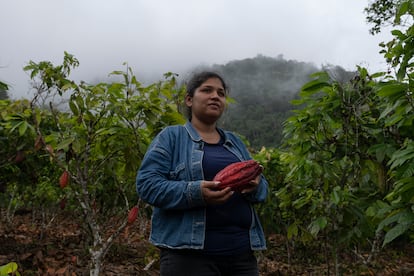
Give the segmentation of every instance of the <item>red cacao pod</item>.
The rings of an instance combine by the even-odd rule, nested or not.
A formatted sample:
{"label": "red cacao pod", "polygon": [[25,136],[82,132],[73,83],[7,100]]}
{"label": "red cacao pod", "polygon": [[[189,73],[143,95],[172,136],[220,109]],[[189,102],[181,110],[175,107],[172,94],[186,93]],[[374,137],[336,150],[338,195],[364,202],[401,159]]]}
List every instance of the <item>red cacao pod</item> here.
{"label": "red cacao pod", "polygon": [[64,210],[66,206],[67,199],[66,198],[62,198],[64,199],[61,199],[60,204],[59,202],[60,209]]}
{"label": "red cacao pod", "polygon": [[133,206],[129,212],[128,217],[128,224],[132,224],[136,219],[137,218],[139,209],[138,206],[134,206],[134,208]]}
{"label": "red cacao pod", "polygon": [[68,183],[69,179],[69,175],[68,171],[64,171],[61,176],[60,175],[59,182],[60,186],[62,189],[66,187]]}
{"label": "red cacao pod", "polygon": [[19,163],[23,162],[26,158],[25,153],[23,151],[19,150],[18,152],[17,150],[14,160],[15,163]]}
{"label": "red cacao pod", "polygon": [[219,181],[220,183],[218,186],[219,189],[223,189],[230,186],[233,190],[240,191],[247,187],[248,187],[249,183],[262,173],[263,168],[257,161],[253,160],[248,160],[246,161],[242,161],[230,164],[223,169],[217,173],[213,180],[214,181]]}
{"label": "red cacao pod", "polygon": [[73,265],[77,265],[77,256],[76,255],[72,255],[71,257],[71,261]]}

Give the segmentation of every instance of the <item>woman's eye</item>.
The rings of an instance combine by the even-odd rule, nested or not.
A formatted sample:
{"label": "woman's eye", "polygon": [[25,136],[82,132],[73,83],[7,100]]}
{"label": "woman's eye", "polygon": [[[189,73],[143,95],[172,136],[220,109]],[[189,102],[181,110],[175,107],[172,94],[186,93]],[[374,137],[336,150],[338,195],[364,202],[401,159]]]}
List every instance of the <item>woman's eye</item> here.
{"label": "woman's eye", "polygon": [[205,93],[209,94],[214,92],[215,90],[217,94],[220,97],[226,97],[226,93],[225,90],[212,88],[208,87],[204,87],[206,88],[202,88],[199,90],[203,93]]}

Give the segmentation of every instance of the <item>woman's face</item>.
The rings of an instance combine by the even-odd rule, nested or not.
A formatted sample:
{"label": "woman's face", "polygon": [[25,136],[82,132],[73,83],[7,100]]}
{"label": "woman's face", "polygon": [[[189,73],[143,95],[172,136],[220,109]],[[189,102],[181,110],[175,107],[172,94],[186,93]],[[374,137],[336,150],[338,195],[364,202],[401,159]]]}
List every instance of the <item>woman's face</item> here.
{"label": "woman's face", "polygon": [[194,117],[201,121],[212,123],[218,120],[222,114],[225,108],[226,102],[226,92],[220,79],[218,78],[209,78],[196,89],[192,97],[187,94],[186,101],[186,105],[191,108],[192,115],[193,119]]}

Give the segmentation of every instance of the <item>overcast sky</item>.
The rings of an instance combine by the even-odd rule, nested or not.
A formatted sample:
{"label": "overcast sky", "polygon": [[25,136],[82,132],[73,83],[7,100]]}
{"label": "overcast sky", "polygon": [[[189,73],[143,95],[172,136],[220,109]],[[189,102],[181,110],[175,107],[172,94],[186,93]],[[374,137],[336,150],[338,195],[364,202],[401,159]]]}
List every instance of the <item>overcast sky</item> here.
{"label": "overcast sky", "polygon": [[196,65],[224,64],[230,61],[255,57],[259,54],[271,57],[283,55],[284,59],[311,62],[318,66],[326,64],[340,65],[348,70],[354,70],[357,64],[366,67],[371,71],[385,70],[386,66],[378,45],[382,41],[390,40],[389,32],[375,36],[370,35],[363,11],[369,1],[357,0],[203,0],[13,0],[1,0],[0,5],[0,80],[11,85],[10,94],[12,98],[28,97],[29,77],[22,69],[30,61],[50,61],[57,65],[62,63],[64,50],[74,55],[81,64],[72,74],[72,79],[90,82],[97,79],[103,80],[111,71],[124,69],[122,63],[128,62],[138,79],[152,76],[161,79],[163,73],[171,71],[179,74]]}

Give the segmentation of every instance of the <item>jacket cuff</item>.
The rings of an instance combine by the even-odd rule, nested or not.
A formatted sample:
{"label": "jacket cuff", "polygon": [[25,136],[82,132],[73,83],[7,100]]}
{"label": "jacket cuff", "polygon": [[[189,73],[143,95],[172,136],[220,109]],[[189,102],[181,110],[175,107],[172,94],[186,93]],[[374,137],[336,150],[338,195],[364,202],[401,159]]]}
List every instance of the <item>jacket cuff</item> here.
{"label": "jacket cuff", "polygon": [[204,200],[202,195],[201,186],[201,181],[192,181],[191,183],[190,181],[188,185],[187,196],[190,207],[194,207],[203,206],[204,204]]}

